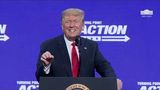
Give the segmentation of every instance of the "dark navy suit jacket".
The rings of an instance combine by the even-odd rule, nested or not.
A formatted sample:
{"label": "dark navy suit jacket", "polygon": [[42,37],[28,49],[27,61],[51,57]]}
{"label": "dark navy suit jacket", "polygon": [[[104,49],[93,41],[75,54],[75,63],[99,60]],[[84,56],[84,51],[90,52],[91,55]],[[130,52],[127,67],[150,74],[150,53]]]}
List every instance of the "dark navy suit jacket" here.
{"label": "dark navy suit jacket", "polygon": [[[39,81],[40,76],[44,76],[59,77],[72,77],[71,65],[69,56],[66,45],[64,38],[64,35],[61,35],[55,38],[51,39],[50,39],[42,43],[38,61],[37,66],[36,76]],[[115,73],[109,62],[106,60],[100,52],[98,48],[98,47],[97,43],[88,39],[82,38],[80,38],[79,52],[80,56],[80,64],[79,77],[94,77],[95,75],[95,70],[103,77],[116,77]],[[52,55],[54,55],[54,59],[51,65],[50,73],[46,75],[43,69],[44,66],[40,60],[40,56],[47,51],[51,52]]]}

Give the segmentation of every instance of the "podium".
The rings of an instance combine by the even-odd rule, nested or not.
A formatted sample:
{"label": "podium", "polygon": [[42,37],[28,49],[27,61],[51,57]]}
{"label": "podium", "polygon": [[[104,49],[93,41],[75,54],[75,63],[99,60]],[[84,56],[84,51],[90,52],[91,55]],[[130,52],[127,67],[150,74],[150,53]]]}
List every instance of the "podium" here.
{"label": "podium", "polygon": [[77,78],[67,77],[41,77],[40,79],[39,86],[39,90],[117,90],[117,85],[116,78],[112,77],[99,78],[89,77],[81,77]]}

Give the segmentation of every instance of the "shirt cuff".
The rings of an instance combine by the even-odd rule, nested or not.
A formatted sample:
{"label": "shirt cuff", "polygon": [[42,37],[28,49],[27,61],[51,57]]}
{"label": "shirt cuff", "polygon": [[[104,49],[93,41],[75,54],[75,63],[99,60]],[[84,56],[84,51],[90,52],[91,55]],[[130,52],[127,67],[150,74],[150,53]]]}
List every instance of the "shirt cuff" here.
{"label": "shirt cuff", "polygon": [[48,66],[44,66],[44,70],[45,74],[49,74],[51,65],[50,63]]}

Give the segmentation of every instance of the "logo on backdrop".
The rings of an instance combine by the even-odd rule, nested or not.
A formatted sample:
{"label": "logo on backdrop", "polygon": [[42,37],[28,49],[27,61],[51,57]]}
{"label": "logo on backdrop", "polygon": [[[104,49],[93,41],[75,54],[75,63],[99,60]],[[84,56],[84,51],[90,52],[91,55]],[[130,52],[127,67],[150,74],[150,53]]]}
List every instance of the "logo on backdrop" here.
{"label": "logo on backdrop", "polygon": [[152,17],[153,15],[153,10],[145,9],[146,10],[141,10],[140,13],[141,16],[144,17]]}
{"label": "logo on backdrop", "polygon": [[10,38],[5,34],[7,25],[5,24],[0,24],[0,41],[6,41]]}
{"label": "logo on backdrop", "polygon": [[18,89],[19,90],[38,90],[39,89],[39,85],[38,81],[17,81]]}
{"label": "logo on backdrop", "polygon": [[137,85],[140,86],[138,90],[160,90],[160,82],[137,82]]}
{"label": "logo on backdrop", "polygon": [[131,39],[126,35],[127,31],[127,25],[107,25],[102,23],[104,22],[100,21],[85,21],[84,29],[83,30],[81,34],[82,37],[90,39],[96,41],[101,41],[116,42],[126,42]]}

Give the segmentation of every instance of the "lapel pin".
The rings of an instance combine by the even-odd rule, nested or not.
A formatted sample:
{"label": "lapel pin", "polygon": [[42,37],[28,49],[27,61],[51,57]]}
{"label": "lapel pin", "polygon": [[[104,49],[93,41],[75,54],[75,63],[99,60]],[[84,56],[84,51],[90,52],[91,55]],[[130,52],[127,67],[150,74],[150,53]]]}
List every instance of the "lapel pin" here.
{"label": "lapel pin", "polygon": [[85,51],[87,48],[88,47],[84,47]]}

